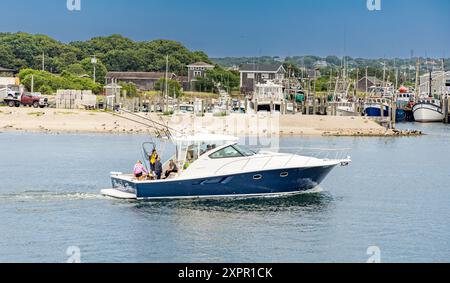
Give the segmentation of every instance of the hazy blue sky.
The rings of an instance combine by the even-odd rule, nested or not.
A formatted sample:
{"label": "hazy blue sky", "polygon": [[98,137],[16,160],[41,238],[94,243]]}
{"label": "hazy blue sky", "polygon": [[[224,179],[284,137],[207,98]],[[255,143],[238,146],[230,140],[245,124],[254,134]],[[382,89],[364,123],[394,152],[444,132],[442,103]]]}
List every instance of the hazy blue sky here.
{"label": "hazy blue sky", "polygon": [[14,32],[21,31],[46,34],[65,42],[112,34],[121,34],[136,40],[169,39],[180,41],[190,49],[203,50],[213,57],[226,56],[278,55],[282,56],[305,55],[345,55],[367,57],[409,57],[413,49],[415,55],[440,57],[450,55],[450,0],[381,0],[382,11],[368,11],[366,4],[367,0],[107,0],[81,0],[81,11],[70,12],[66,9],[67,0],[1,0],[0,32]]}

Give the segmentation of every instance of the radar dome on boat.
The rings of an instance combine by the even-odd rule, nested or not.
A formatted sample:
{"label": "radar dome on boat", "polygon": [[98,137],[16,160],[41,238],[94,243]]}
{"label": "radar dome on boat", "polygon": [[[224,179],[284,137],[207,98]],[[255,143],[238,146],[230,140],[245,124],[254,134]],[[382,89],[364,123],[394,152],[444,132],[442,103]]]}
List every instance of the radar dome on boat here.
{"label": "radar dome on boat", "polygon": [[402,93],[408,93],[409,92],[409,88],[403,86],[399,88],[399,92]]}

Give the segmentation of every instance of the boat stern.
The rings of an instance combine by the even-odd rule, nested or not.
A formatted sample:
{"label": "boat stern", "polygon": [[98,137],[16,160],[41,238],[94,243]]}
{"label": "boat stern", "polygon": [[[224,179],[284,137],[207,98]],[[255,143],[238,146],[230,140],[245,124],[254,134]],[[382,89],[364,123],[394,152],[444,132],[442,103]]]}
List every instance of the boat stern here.
{"label": "boat stern", "polygon": [[120,199],[137,199],[137,187],[136,183],[132,179],[132,177],[123,174],[119,172],[111,172],[110,174],[111,176],[112,188],[101,190],[102,195]]}

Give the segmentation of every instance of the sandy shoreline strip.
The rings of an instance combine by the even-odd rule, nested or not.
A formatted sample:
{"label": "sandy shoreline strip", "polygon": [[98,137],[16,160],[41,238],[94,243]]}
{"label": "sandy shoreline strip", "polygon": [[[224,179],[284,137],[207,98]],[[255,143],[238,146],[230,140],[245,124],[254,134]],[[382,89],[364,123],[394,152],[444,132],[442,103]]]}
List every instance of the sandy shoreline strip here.
{"label": "sandy shoreline strip", "polygon": [[[203,117],[196,117],[189,115],[162,116],[154,113],[140,114],[153,120],[168,122],[171,127],[191,133],[198,132],[208,132],[218,134],[229,134],[239,136],[265,135],[322,136],[382,136],[415,135],[401,132],[389,131],[375,122],[365,117],[306,116],[299,115],[257,114],[259,115],[234,114],[224,117],[214,117],[210,114]],[[148,127],[101,111],[68,110],[56,109],[12,108],[0,107],[0,131],[8,132],[12,131],[29,132],[64,133],[89,133],[122,134],[151,134],[155,132]],[[129,114],[125,114],[124,117],[148,123]]]}

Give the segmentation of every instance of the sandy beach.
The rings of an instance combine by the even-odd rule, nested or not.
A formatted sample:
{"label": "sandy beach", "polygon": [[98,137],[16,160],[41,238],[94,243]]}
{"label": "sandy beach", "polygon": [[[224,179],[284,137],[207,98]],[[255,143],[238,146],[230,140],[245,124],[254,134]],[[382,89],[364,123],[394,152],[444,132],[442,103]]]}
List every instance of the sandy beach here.
{"label": "sandy beach", "polygon": [[[308,116],[296,115],[260,114],[256,115],[234,114],[224,117],[214,117],[210,114],[203,117],[198,117],[191,115],[183,115],[163,116],[159,114],[149,113],[140,115],[161,122],[168,123],[172,128],[191,134],[195,132],[208,132],[218,134],[229,134],[238,136],[267,134],[282,135],[292,135],[299,136],[303,135],[350,136],[391,136],[400,134],[394,131],[386,131],[386,129],[370,119],[363,117]],[[0,107],[0,131],[13,131],[59,133],[99,133],[122,134],[148,134],[153,133],[152,129],[146,126],[126,119],[139,120],[144,123],[151,123],[129,114],[124,114],[123,118],[100,111],[67,110],[53,109],[16,108]]]}

